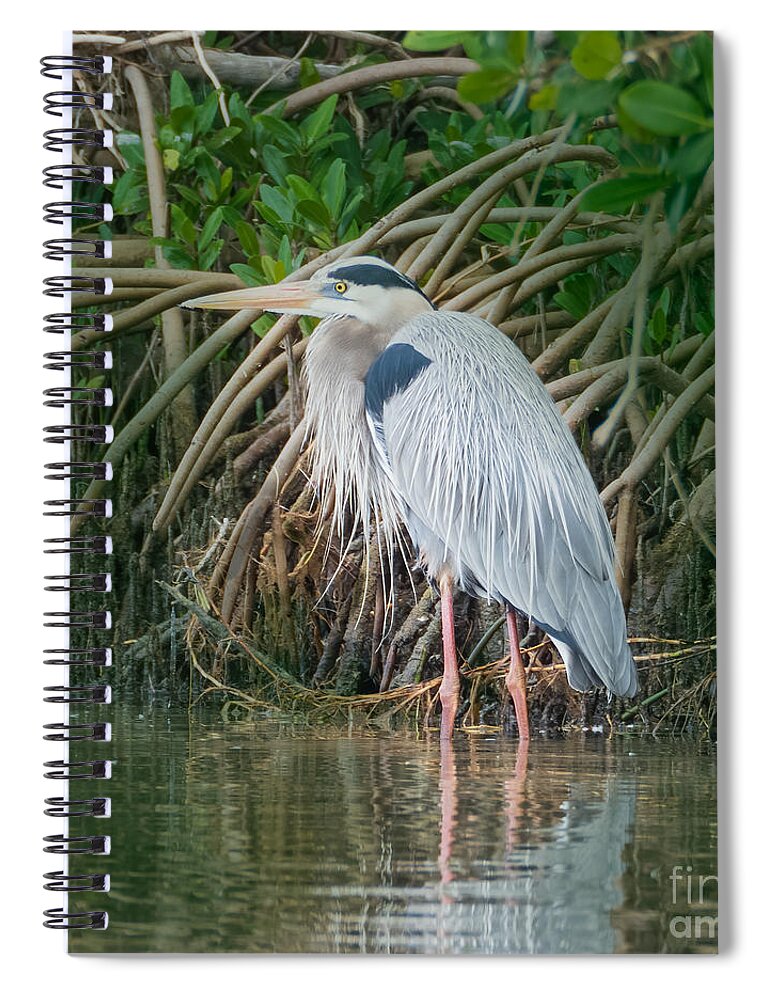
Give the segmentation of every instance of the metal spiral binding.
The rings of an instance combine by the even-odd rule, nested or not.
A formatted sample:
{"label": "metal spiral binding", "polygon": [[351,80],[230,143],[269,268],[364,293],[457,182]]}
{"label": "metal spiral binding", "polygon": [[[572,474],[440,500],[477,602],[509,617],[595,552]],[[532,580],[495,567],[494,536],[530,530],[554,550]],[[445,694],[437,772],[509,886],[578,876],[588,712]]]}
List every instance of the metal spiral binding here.
{"label": "metal spiral binding", "polygon": [[45,363],[43,368],[62,372],[71,367],[85,367],[103,371],[112,368],[112,359],[111,352],[101,351],[92,352],[88,351],[66,351],[64,352],[49,352],[44,355]]}
{"label": "metal spiral binding", "polygon": [[43,184],[54,189],[61,190],[66,183],[73,182],[94,183],[108,185],[112,183],[113,173],[111,166],[104,167],[86,164],[66,164],[49,166],[43,170]]}
{"label": "metal spiral binding", "polygon": [[44,295],[60,298],[67,294],[82,292],[89,292],[100,295],[111,295],[113,286],[111,279],[75,276],[71,275],[49,277],[44,280]]}
{"label": "metal spiral binding", "polygon": [[44,57],[40,60],[42,68],[41,73],[44,77],[59,80],[63,79],[62,72],[77,72],[82,74],[99,75],[108,75],[112,68],[112,58],[108,56],[88,56],[57,55]]}
{"label": "metal spiral binding", "polygon": [[110,148],[114,142],[111,130],[83,128],[64,128],[48,130],[43,134],[45,140],[43,147],[48,151],[60,153],[64,152],[65,148],[74,146],[100,148]]}
{"label": "metal spiral binding", "polygon": [[[83,407],[108,408],[113,402],[111,389],[77,384],[83,374],[110,370],[112,353],[100,349],[76,350],[79,338],[86,336],[86,344],[112,329],[112,318],[106,313],[79,313],[73,309],[44,316],[44,333],[65,336],[65,349],[44,354],[44,369],[69,374],[69,383],[44,389],[44,406],[65,410],[64,420],[74,419]],[[79,121],[83,114],[111,110],[112,94],[70,89],[60,89],[44,96],[44,112],[62,120],[62,126],[44,132],[44,149],[57,153],[72,151],[72,160],[79,159],[74,148],[97,149],[112,146],[112,132]],[[44,242],[43,257],[55,261],[68,261],[77,256],[102,260],[111,257],[111,243],[101,235],[71,233],[71,225],[98,226],[113,220],[112,206],[101,201],[55,200],[43,205],[44,220],[65,230],[62,236]],[[65,672],[66,682],[44,687],[44,701],[65,708],[109,705],[112,689],[107,683],[78,683],[75,675],[82,670],[104,670],[112,665],[112,650],[97,644],[93,649],[65,646],[45,650],[43,664]],[[68,713],[63,720],[44,725],[44,740],[67,745],[110,742],[112,734],[109,722],[97,719],[71,721]],[[66,783],[70,794],[79,782],[109,780],[111,763],[107,758],[71,760],[66,753],[66,759],[45,762],[45,778]],[[113,168],[72,162],[52,165],[43,170],[43,184],[66,195],[72,183],[108,185],[113,181]],[[41,75],[56,80],[102,76],[111,72],[112,59],[99,56],[48,56],[41,60]],[[44,852],[69,857],[110,854],[109,835],[69,830],[66,826],[64,832],[44,837]],[[110,798],[100,794],[82,798],[63,796],[46,797],[44,814],[62,821],[106,818],[110,813]],[[109,482],[112,478],[111,463],[67,457],[45,464],[45,479],[66,484],[74,481]],[[44,427],[45,441],[60,446],[109,443],[113,436],[111,425],[87,422],[63,423]],[[67,558],[111,554],[113,545],[108,534],[88,534],[46,538],[44,552]],[[51,592],[108,594],[112,585],[110,572],[72,572],[46,574],[44,590]],[[112,280],[66,274],[45,278],[43,293],[58,299],[84,293],[105,298],[112,293]],[[63,870],[45,873],[45,890],[59,893],[108,892],[109,874]],[[44,516],[109,519],[113,510],[110,499],[81,499],[71,496],[45,501]],[[63,930],[106,929],[109,917],[105,909],[74,911],[65,906],[44,910],[44,926]],[[112,628],[108,610],[84,611],[72,610],[45,612],[46,628],[104,630]]]}

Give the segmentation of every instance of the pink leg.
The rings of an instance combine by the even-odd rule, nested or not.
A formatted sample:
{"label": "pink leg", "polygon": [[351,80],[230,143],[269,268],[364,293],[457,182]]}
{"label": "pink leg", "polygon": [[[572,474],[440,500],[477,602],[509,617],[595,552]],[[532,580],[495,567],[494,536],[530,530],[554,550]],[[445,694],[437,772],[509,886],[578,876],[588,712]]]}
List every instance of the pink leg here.
{"label": "pink leg", "polygon": [[440,584],[444,665],[443,677],[439,692],[442,708],[440,738],[443,741],[451,738],[459,702],[460,681],[455,640],[453,608],[453,586],[451,578],[445,575],[441,577]]}
{"label": "pink leg", "polygon": [[515,610],[507,609],[507,621],[511,661],[509,670],[506,676],[506,685],[513,701],[520,741],[529,741],[530,737],[526,696],[526,674],[521,654]]}

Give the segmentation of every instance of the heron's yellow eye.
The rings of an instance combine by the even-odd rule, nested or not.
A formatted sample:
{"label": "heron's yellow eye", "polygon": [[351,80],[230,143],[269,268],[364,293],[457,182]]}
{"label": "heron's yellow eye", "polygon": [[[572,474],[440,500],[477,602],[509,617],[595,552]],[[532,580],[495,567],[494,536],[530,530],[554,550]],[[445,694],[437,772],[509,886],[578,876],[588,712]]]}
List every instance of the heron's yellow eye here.
{"label": "heron's yellow eye", "polygon": [[339,294],[343,294],[347,291],[348,285],[343,281],[337,281],[334,286],[334,290]]}

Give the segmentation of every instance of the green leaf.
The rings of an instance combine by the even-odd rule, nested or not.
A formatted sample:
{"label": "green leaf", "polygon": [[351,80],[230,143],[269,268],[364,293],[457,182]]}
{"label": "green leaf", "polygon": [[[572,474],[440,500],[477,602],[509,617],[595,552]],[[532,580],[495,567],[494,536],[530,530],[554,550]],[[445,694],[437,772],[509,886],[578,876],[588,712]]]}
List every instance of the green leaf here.
{"label": "green leaf", "polygon": [[328,130],[334,115],[339,95],[334,94],[324,100],[312,114],[301,123],[300,130],[307,144],[311,143],[320,138]]}
{"label": "green leaf", "polygon": [[236,91],[232,91],[228,100],[228,108],[231,120],[239,120],[246,125],[251,123],[251,115],[242,98]]}
{"label": "green leaf", "polygon": [[203,253],[199,255],[199,267],[203,270],[209,270],[213,265],[217,259],[224,245],[224,239],[215,239]]}
{"label": "green leaf", "polygon": [[183,184],[174,183],[170,186],[182,195],[183,199],[187,200],[198,206],[202,205],[203,201],[199,194],[191,188]]}
{"label": "green leaf", "polygon": [[242,214],[234,208],[231,204],[220,205],[223,223],[224,223],[233,228],[242,221]]}
{"label": "green leaf", "polygon": [[255,230],[250,224],[244,221],[240,221],[234,227],[241,247],[246,257],[250,257],[261,253],[260,243]]}
{"label": "green leaf", "polygon": [[708,335],[714,331],[714,318],[702,313],[697,313],[695,319],[695,326],[697,331],[705,335]]}
{"label": "green leaf", "polygon": [[638,142],[650,144],[654,143],[656,140],[655,136],[649,131],[638,126],[625,112],[622,107],[617,106],[617,119],[619,127],[625,136]]}
{"label": "green leaf", "polygon": [[172,73],[170,83],[170,106],[171,110],[182,107],[193,107],[195,103],[191,90],[183,76],[176,69]]}
{"label": "green leaf", "polygon": [[242,132],[241,126],[230,126],[219,129],[205,139],[206,146],[210,150],[217,150],[224,146]]}
{"label": "green leaf", "polygon": [[195,108],[195,128],[198,135],[204,135],[209,132],[218,112],[218,96],[216,91],[211,91],[200,105]]}
{"label": "green leaf", "polygon": [[341,139],[346,139],[347,137],[345,133],[337,132],[332,132],[313,142],[310,154],[313,158],[321,151],[336,143]]}
{"label": "green leaf", "polygon": [[219,198],[221,178],[215,162],[213,158],[205,149],[198,147],[195,151],[195,169],[203,183],[203,188],[206,196],[210,202],[214,202]]}
{"label": "green leaf", "polygon": [[[251,329],[261,340],[277,321],[275,317],[268,314],[264,314],[251,324]],[[257,404],[262,404],[262,397],[258,397]],[[264,411],[260,417],[258,411],[258,419],[264,419]]]}
{"label": "green leaf", "polygon": [[463,44],[470,33],[463,31],[409,31],[402,43],[404,48],[415,51],[429,52],[442,51],[459,44]]}
{"label": "green leaf", "polygon": [[269,134],[276,142],[280,148],[280,146],[288,147],[291,151],[297,151],[300,145],[297,128],[278,118],[268,115],[259,115],[254,118],[255,124]]}
{"label": "green leaf", "polygon": [[574,112],[577,116],[594,117],[609,113],[612,109],[618,94],[622,86],[622,81],[618,79],[611,81],[587,81],[581,82],[576,85],[564,85],[560,87],[557,103],[557,109],[565,117]]}
{"label": "green leaf", "polygon": [[668,163],[668,169],[679,177],[684,178],[702,174],[706,170],[713,160],[714,154],[714,133],[710,131],[689,137],[684,144],[677,149]]}
{"label": "green leaf", "polygon": [[664,205],[667,223],[670,231],[675,232],[682,217],[692,203],[700,185],[701,176],[689,178],[678,184],[667,193]]}
{"label": "green leaf", "polygon": [[180,161],[180,154],[178,150],[170,148],[163,150],[162,156],[163,166],[166,171],[172,172],[178,169]]}
{"label": "green leaf", "polygon": [[143,146],[141,138],[138,134],[130,132],[119,132],[117,135],[117,145],[130,168],[144,167],[144,155]]}
{"label": "green leaf", "polygon": [[279,215],[264,202],[258,200],[253,203],[255,208],[260,214],[263,219],[268,225],[279,226],[283,225],[283,221]]}
{"label": "green leaf", "polygon": [[130,169],[119,176],[113,187],[111,200],[113,211],[117,214],[131,214],[142,211],[146,211],[148,202],[147,186],[142,181],[141,175],[136,171]]}
{"label": "green leaf", "polygon": [[352,223],[360,205],[363,200],[364,192],[358,189],[353,195],[347,203],[343,212],[338,222],[338,233],[345,234]]}
{"label": "green leaf", "polygon": [[233,180],[234,172],[232,167],[228,167],[223,171],[220,183],[220,194],[224,196],[227,194],[232,186]]}
{"label": "green leaf", "polygon": [[217,234],[222,224],[222,211],[221,207],[216,207],[211,213],[205,223],[198,238],[198,249],[200,253],[205,250]]}
{"label": "green leaf", "polygon": [[511,71],[496,69],[484,69],[464,76],[459,81],[457,90],[458,94],[463,100],[473,103],[485,103],[496,99],[512,90],[518,81],[517,75]]}
{"label": "green leaf", "polygon": [[272,179],[284,187],[287,173],[287,165],[285,156],[273,144],[266,144],[261,151],[262,161],[266,170]]}
{"label": "green leaf", "polygon": [[293,174],[289,174],[286,179],[288,186],[298,201],[305,199],[313,201],[319,201],[319,195],[312,185],[299,175]]}
{"label": "green leaf", "polygon": [[292,269],[292,260],[291,245],[287,235],[285,233],[280,242],[278,250],[278,258],[284,266],[285,273],[289,273]]}
{"label": "green leaf", "polygon": [[698,100],[686,91],[673,85],[659,81],[645,80],[634,83],[620,94],[619,105],[628,118],[640,127],[656,135],[665,136],[683,136],[713,128],[713,123],[705,118],[703,110]]}
{"label": "green leaf", "polygon": [[343,160],[337,158],[326,173],[321,185],[321,196],[332,217],[337,218],[343,205],[346,191],[346,166]]}
{"label": "green leaf", "polygon": [[320,82],[321,78],[313,60],[308,57],[303,57],[300,59],[299,80],[300,87],[303,88],[314,84]]}
{"label": "green leaf", "polygon": [[635,203],[643,202],[653,193],[670,185],[672,179],[670,175],[657,173],[649,175],[636,175],[608,180],[587,191],[581,202],[581,209],[588,211],[601,211],[611,213],[624,213]]}
{"label": "green leaf", "polygon": [[697,79],[700,74],[700,68],[694,46],[684,43],[672,45],[669,53],[669,57],[673,71],[672,76],[678,83],[691,83]]}
{"label": "green leaf", "polygon": [[260,195],[263,201],[277,216],[282,222],[289,223],[292,221],[294,213],[293,207],[285,195],[280,192],[276,188],[265,185],[260,185]]}
{"label": "green leaf", "polygon": [[521,66],[525,60],[527,51],[529,31],[511,31],[506,33],[507,37],[506,44],[507,52],[513,65],[517,67]]}
{"label": "green leaf", "polygon": [[277,283],[283,279],[286,275],[286,271],[282,262],[274,259],[267,255],[261,257],[262,268],[270,283]]}
{"label": "green leaf", "polygon": [[615,31],[588,31],[580,34],[578,43],[571,52],[571,62],[576,71],[587,80],[604,80],[613,69],[620,64],[622,57],[622,50]]}
{"label": "green leaf", "polygon": [[180,206],[172,204],[170,207],[170,212],[173,234],[188,244],[192,245],[196,242],[197,232],[195,226]]}
{"label": "green leaf", "polygon": [[195,126],[196,110],[193,106],[182,106],[171,110],[169,118],[170,128],[162,127],[160,136],[161,144],[165,145],[179,137],[189,141],[192,137]]}
{"label": "green leaf", "polygon": [[693,44],[693,51],[698,63],[703,80],[703,86],[708,107],[713,110],[714,105],[713,82],[713,35],[709,32],[704,32],[695,38]]}
{"label": "green leaf", "polygon": [[163,256],[173,267],[181,269],[196,269],[197,263],[192,255],[180,247],[165,245],[163,248]]}
{"label": "green leaf", "polygon": [[262,274],[252,267],[246,264],[238,263],[230,264],[230,271],[237,276],[248,286],[257,286],[264,283]]}
{"label": "green leaf", "polygon": [[560,89],[559,85],[551,84],[547,84],[539,90],[531,94],[528,103],[530,110],[555,110]]}
{"label": "green leaf", "polygon": [[331,219],[327,208],[320,202],[316,200],[305,199],[299,202],[297,206],[297,212],[306,219],[326,229],[330,228],[331,224]]}
{"label": "green leaf", "polygon": [[554,295],[554,302],[577,319],[583,318],[589,312],[597,292],[596,282],[590,274],[579,274],[563,280],[560,291]]}

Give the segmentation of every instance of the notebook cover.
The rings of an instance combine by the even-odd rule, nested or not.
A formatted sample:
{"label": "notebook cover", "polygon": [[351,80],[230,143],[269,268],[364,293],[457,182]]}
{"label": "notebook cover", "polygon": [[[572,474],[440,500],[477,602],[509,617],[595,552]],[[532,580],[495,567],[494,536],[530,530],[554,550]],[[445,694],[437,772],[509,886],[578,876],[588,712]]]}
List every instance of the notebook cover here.
{"label": "notebook cover", "polygon": [[66,903],[46,918],[68,930],[70,952],[272,952],[428,954],[714,953],[717,948],[715,371],[713,38],[703,31],[99,31],[74,33],[72,56],[48,102],[63,132],[48,134],[58,191],[45,208],[59,229],[46,249],[59,268],[47,330],[58,346],[48,354],[54,479],[67,566],[47,586],[69,590],[69,638],[47,652],[52,698],[70,703],[47,735],[69,750],[48,771],[71,781],[48,813],[67,822],[47,840],[63,869],[46,877]]}

